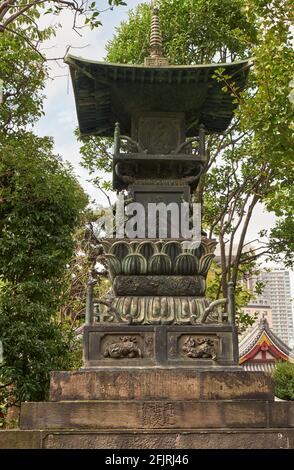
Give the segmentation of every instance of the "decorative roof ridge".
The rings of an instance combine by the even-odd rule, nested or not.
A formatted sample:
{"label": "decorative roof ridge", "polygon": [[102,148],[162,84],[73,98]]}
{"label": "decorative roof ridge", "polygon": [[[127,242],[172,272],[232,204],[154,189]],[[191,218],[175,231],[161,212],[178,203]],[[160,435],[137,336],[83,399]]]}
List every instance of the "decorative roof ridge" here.
{"label": "decorative roof ridge", "polygon": [[[223,63],[209,63],[205,64],[173,65],[168,65],[165,67],[152,67],[148,66],[147,68],[174,69],[195,69],[219,67],[231,67],[241,65],[246,65],[246,69],[251,66],[250,60],[252,59],[248,58],[240,61],[236,61]],[[100,61],[93,59],[89,59],[79,56],[75,56],[71,54],[67,54],[64,60],[65,63],[71,64],[73,59],[73,61],[76,60],[83,62],[87,64],[95,65],[99,65],[108,67],[117,67],[121,68],[126,67],[133,68],[144,69],[147,67],[143,64],[133,64],[125,63],[127,64],[119,63]]]}
{"label": "decorative roof ridge", "polygon": [[275,345],[278,349],[285,353],[290,357],[294,357],[292,349],[281,339],[271,330],[269,329],[267,330],[265,330],[269,338]]}

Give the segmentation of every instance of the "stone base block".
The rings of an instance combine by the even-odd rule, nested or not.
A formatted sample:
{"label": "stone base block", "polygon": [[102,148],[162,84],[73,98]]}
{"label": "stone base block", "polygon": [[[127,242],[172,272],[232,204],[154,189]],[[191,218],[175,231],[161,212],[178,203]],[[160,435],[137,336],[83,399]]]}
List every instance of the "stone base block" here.
{"label": "stone base block", "polygon": [[44,435],[43,446],[49,449],[75,448],[90,449],[191,449],[283,449],[294,448],[294,430],[286,429],[264,430],[238,430],[222,431],[209,430],[205,431],[201,430],[183,432],[179,431],[170,432],[164,431],[142,432],[141,430],[137,430],[130,432],[92,432],[69,433],[63,432]]}
{"label": "stone base block", "polygon": [[99,369],[95,370],[91,369],[71,372],[51,372],[50,395],[50,401],[79,400],[226,400],[230,399],[247,400],[253,399],[262,400],[273,400],[274,396],[271,377],[262,372],[246,372],[240,367],[211,370],[163,368],[126,368]]}
{"label": "stone base block", "polygon": [[24,431],[16,429],[11,430],[0,430],[0,449],[37,449],[42,448],[42,435],[41,431],[36,430]]}
{"label": "stone base block", "polygon": [[294,402],[271,402],[250,400],[220,401],[136,401],[82,401],[23,403],[21,408],[20,425],[21,429],[49,429],[56,430],[69,429],[73,430],[88,429],[130,429],[188,429],[269,428],[294,428]]}
{"label": "stone base block", "polygon": [[294,449],[294,429],[284,428],[277,429],[262,429],[198,430],[161,430],[143,431],[139,429],[130,431],[107,431],[103,430],[91,431],[24,431],[14,430],[0,431],[0,449],[37,449],[41,448],[52,449],[174,449]]}

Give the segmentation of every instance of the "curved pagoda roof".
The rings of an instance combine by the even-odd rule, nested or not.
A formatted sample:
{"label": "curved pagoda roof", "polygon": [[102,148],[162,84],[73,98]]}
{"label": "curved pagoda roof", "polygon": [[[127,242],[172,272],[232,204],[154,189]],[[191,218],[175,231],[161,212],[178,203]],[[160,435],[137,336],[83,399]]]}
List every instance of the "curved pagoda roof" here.
{"label": "curved pagoda roof", "polygon": [[113,135],[115,122],[119,122],[123,134],[131,135],[131,127],[132,117],[147,112],[180,112],[185,114],[186,130],[186,136],[195,136],[198,132],[199,125],[203,123],[208,133],[226,131],[233,116],[233,112],[237,105],[230,93],[222,90],[224,84],[219,82],[213,77],[216,70],[224,69],[224,73],[230,77],[239,91],[243,90],[249,70],[249,62],[245,61],[221,64],[182,66],[152,66],[108,63],[88,60],[68,54],[64,61],[69,65],[72,79],[76,104],[79,126],[82,135],[95,135],[108,137]]}

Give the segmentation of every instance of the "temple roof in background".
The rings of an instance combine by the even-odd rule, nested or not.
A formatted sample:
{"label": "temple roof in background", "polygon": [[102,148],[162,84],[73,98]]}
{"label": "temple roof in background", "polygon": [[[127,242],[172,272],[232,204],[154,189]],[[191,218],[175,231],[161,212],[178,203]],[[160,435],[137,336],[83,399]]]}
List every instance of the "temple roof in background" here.
{"label": "temple roof in background", "polygon": [[239,349],[240,363],[246,370],[257,371],[261,370],[269,372],[273,370],[274,364],[278,361],[282,360],[294,362],[294,356],[291,350],[269,327],[268,321],[263,317],[248,334],[239,342]]}

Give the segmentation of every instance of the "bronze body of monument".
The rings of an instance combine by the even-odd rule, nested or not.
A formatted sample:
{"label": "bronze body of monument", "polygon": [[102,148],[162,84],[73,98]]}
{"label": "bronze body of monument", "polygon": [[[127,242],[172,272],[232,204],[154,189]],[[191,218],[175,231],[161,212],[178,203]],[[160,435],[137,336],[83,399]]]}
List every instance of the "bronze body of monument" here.
{"label": "bronze body of monument", "polygon": [[[172,238],[172,221],[170,219],[166,238],[158,237],[160,227],[155,223],[155,238],[109,238],[102,241],[104,252],[101,261],[107,265],[112,285],[111,295],[106,299],[93,299],[93,283],[89,281],[86,323],[84,330],[84,368],[74,372],[51,372],[50,402],[22,404],[19,434],[8,431],[2,434],[7,445],[52,448],[269,448],[294,447],[294,408],[291,402],[279,403],[274,401],[271,378],[264,373],[246,373],[238,364],[238,342],[235,321],[234,286],[230,285],[228,298],[214,304],[206,296],[206,280],[216,243],[202,234],[201,245],[184,249],[182,233]],[[224,68],[240,89],[244,87],[249,68],[247,62],[190,66],[173,66],[162,56],[158,13],[155,9],[152,16],[151,54],[142,66],[101,63],[70,56],[66,59],[71,71],[81,135],[114,136],[113,175],[113,189],[126,191],[129,199],[147,206],[148,203],[191,203],[191,196],[205,167],[205,133],[224,132],[232,119],[235,105],[230,94],[223,92],[221,84],[213,77],[217,68]]]}
{"label": "bronze body of monument", "polygon": [[[81,134],[85,135],[114,136],[113,175],[113,188],[118,191],[126,190],[128,198],[147,209],[150,203],[178,204],[178,218],[181,219],[181,202],[191,203],[191,193],[197,189],[199,178],[205,167],[205,133],[224,132],[232,119],[234,106],[232,97],[222,92],[222,85],[213,78],[217,66],[171,66],[161,53],[161,36],[157,11],[152,15],[151,56],[146,59],[144,66],[118,65],[88,62],[71,56],[66,57],[72,75]],[[129,366],[134,367],[167,365],[172,367],[219,366],[233,366],[238,364],[237,335],[234,318],[234,299],[233,286],[229,286],[229,298],[212,305],[205,295],[207,274],[214,255],[215,241],[203,237],[200,245],[185,248],[183,235],[179,229],[176,238],[173,232],[173,219],[169,217],[165,239],[160,237],[159,223],[154,227],[153,240],[147,234],[133,240],[116,237],[102,241],[104,250],[103,261],[107,265],[112,283],[112,296],[105,305],[99,304],[98,323],[94,324],[94,313],[90,305],[84,336],[85,367]],[[225,65],[227,72],[234,77],[235,84],[243,89],[248,71],[248,62]]]}

